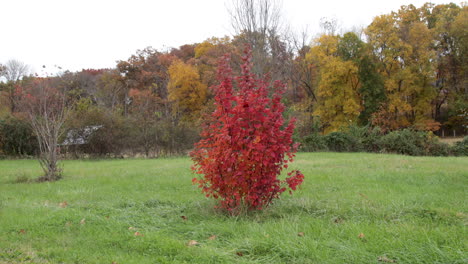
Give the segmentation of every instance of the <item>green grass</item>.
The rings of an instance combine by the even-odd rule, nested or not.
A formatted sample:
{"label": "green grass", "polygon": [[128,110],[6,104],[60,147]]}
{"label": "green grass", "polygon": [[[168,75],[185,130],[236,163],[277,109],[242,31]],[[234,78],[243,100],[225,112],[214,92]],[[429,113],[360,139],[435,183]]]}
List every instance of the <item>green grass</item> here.
{"label": "green grass", "polygon": [[[232,263],[384,263],[393,259],[399,263],[467,263],[467,216],[468,158],[407,157],[398,155],[317,153],[300,153],[292,167],[301,169],[306,178],[302,188],[291,196],[287,194],[265,211],[231,218],[214,209],[214,202],[204,197],[191,183],[190,160],[186,158],[143,160],[86,160],[64,162],[65,178],[55,183],[17,182],[29,178],[37,177],[41,171],[35,160],[0,160],[0,263]],[[194,246],[186,246],[191,239],[200,243]],[[61,208],[58,203],[68,202],[68,207]],[[137,231],[145,236],[134,236]],[[207,239],[216,234],[216,240]]]}

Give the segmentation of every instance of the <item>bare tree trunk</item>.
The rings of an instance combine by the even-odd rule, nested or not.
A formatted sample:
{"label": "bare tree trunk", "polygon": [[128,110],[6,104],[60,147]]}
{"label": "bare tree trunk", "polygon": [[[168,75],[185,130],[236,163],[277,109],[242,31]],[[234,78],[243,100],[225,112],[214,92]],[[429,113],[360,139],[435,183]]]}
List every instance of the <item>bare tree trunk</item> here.
{"label": "bare tree trunk", "polygon": [[71,107],[66,106],[66,97],[65,93],[51,86],[50,80],[38,80],[24,91],[22,105],[29,118],[31,126],[37,138],[40,151],[39,158],[39,162],[45,174],[38,180],[45,181],[56,181],[62,177],[62,171],[59,165],[58,141],[60,137],[64,132],[64,124],[69,115]]}

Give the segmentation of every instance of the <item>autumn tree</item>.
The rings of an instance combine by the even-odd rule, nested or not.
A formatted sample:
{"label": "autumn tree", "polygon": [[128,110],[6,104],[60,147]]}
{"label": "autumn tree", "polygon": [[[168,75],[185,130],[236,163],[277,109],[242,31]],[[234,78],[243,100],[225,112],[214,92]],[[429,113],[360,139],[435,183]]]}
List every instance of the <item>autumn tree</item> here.
{"label": "autumn tree", "polygon": [[385,107],[386,119],[391,120],[391,129],[413,126],[424,128],[428,124],[433,122],[431,115],[431,103],[436,94],[432,84],[434,80],[434,68],[432,62],[436,58],[431,50],[432,40],[431,33],[421,16],[421,12],[413,6],[404,6],[397,12],[376,17],[366,30],[366,34],[373,53],[378,60],[378,69],[383,78],[387,102]]}
{"label": "autumn tree", "polygon": [[62,177],[62,171],[59,165],[60,156],[59,145],[59,139],[63,134],[65,130],[64,124],[69,116],[71,108],[70,102],[67,102],[67,97],[64,91],[57,88],[58,84],[58,79],[46,78],[48,79],[36,79],[29,85],[18,91],[22,93],[22,99],[20,103],[22,110],[27,116],[38,141],[39,149],[39,161],[45,174],[39,179],[43,181],[56,181]]}
{"label": "autumn tree", "polygon": [[[261,209],[266,207],[286,189],[294,190],[303,182],[303,175],[298,171],[289,172],[289,177],[282,181],[277,177],[283,169],[288,167],[287,163],[292,161],[297,146],[293,145],[292,138],[294,126],[294,119],[284,125],[283,115],[284,107],[281,101],[281,95],[284,91],[284,86],[279,82],[270,83],[266,80],[258,79],[251,73],[250,55],[247,51],[242,68],[242,75],[235,79],[232,76],[232,71],[229,66],[229,58],[225,57],[220,64],[218,78],[220,83],[215,90],[216,108],[202,134],[203,139],[196,144],[191,156],[195,163],[193,167],[194,172],[203,176],[193,179],[207,196],[220,200],[221,206],[226,209],[232,214],[237,214],[243,209]],[[272,97],[268,96],[269,92],[273,92]]]}
{"label": "autumn tree", "polygon": [[361,109],[359,93],[358,92],[359,88],[358,67],[352,60],[343,60],[339,55],[338,51],[340,40],[340,36],[322,35],[315,43],[308,54],[308,59],[319,66],[319,83],[317,89],[317,102],[314,113],[315,115],[319,116],[325,127],[324,133],[332,132],[356,123],[358,117]]}
{"label": "autumn tree", "polygon": [[104,71],[101,75],[99,75],[96,81],[96,90],[93,96],[93,101],[95,101],[98,106],[105,108],[113,112],[124,109],[124,105],[128,104],[127,88],[119,71],[115,70]]}
{"label": "autumn tree", "polygon": [[162,115],[161,111],[163,100],[157,96],[150,90],[145,90],[141,91],[137,89],[131,89],[129,95],[132,101],[130,107],[130,115],[133,119],[135,131],[137,132],[134,136],[134,142],[139,146],[141,146],[147,158],[150,156],[151,151],[157,152],[158,138],[160,138],[157,127]]}
{"label": "autumn tree", "polygon": [[369,45],[361,40],[355,32],[346,32],[339,40],[337,51],[338,55],[342,60],[353,62],[358,68],[358,77],[360,86],[358,91],[362,106],[359,116],[359,125],[366,125],[370,123],[370,120],[373,114],[378,111],[385,100],[385,92],[382,78],[377,70],[376,63],[376,59],[372,54],[370,50]]}
{"label": "autumn tree", "polygon": [[461,126],[463,123],[459,116],[468,109],[468,95],[467,80],[468,64],[467,57],[468,47],[465,30],[468,26],[468,6],[460,7],[452,3],[451,4],[437,5],[426,4],[421,8],[424,12],[429,27],[433,34],[435,43],[434,48],[436,55],[436,77],[435,86],[437,95],[434,101],[434,117],[437,121],[444,122],[454,127],[457,122]]}
{"label": "autumn tree", "polygon": [[237,54],[237,49],[232,43],[231,38],[227,37],[219,38],[213,37],[208,39],[197,45],[194,50],[195,51],[194,58],[193,58],[187,62],[197,68],[200,75],[201,81],[209,87],[210,87],[216,84],[217,66],[220,57],[227,53],[232,54],[231,56],[232,60],[239,61],[239,63],[234,63],[240,65],[240,54]]}
{"label": "autumn tree", "polygon": [[207,86],[200,81],[200,77],[196,69],[196,68],[181,61],[176,61],[170,66],[169,71],[170,80],[168,86],[169,99],[173,102],[174,110],[176,112],[180,112],[188,120],[192,120],[197,118],[206,101],[207,91]]}

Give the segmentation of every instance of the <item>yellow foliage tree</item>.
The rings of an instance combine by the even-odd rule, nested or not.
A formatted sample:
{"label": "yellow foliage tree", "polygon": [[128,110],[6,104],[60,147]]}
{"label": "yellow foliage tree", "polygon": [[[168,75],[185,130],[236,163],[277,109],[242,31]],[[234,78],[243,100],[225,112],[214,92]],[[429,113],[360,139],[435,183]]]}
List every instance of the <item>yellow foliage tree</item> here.
{"label": "yellow foliage tree", "polygon": [[318,65],[319,71],[319,83],[317,89],[317,103],[313,114],[319,116],[324,126],[324,132],[329,133],[350,125],[356,123],[358,117],[361,109],[360,99],[358,91],[359,87],[358,68],[353,61],[345,61],[337,55],[339,36],[322,35],[315,43],[305,58]]}
{"label": "yellow foliage tree", "polygon": [[188,121],[193,121],[200,117],[199,116],[207,97],[207,86],[200,81],[200,76],[196,68],[179,60],[175,60],[168,69],[169,74],[168,95],[169,99],[173,104],[173,112],[176,114],[180,114]]}
{"label": "yellow foliage tree", "polygon": [[396,129],[413,125],[420,127],[425,123],[433,122],[431,115],[431,103],[436,95],[435,90],[432,84],[435,76],[433,61],[435,54],[431,49],[432,41],[432,34],[427,26],[420,10],[411,5],[403,7],[397,12],[376,17],[366,30],[367,37],[374,53],[379,61],[379,70],[384,80],[384,84],[387,100],[384,111],[391,122],[386,122],[391,125],[388,129]]}

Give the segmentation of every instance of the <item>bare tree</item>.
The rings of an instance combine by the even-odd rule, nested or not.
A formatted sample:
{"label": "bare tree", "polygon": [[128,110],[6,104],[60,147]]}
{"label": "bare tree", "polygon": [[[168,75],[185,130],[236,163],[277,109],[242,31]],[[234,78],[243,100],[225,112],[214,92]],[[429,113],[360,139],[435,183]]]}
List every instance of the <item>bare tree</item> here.
{"label": "bare tree", "polygon": [[282,24],[281,11],[281,2],[276,0],[233,0],[232,7],[228,10],[231,16],[231,24],[237,39],[251,46],[252,52],[252,58],[254,66],[253,71],[258,74],[262,74],[269,73],[273,79],[283,79],[287,74],[286,62],[290,61],[293,55],[287,41],[285,41],[286,36],[285,32],[287,28]]}
{"label": "bare tree", "polygon": [[21,103],[21,107],[29,119],[30,124],[38,140],[40,152],[39,157],[39,161],[45,174],[39,179],[43,181],[54,181],[60,179],[62,171],[59,165],[59,146],[58,141],[64,132],[64,125],[71,112],[71,107],[67,105],[66,95],[64,91],[55,87],[58,87],[57,80],[51,79],[36,79],[31,84],[24,88]]}
{"label": "bare tree", "polygon": [[3,78],[4,76],[8,83],[9,82],[17,82],[23,78],[23,77],[28,75],[30,71],[30,67],[24,63],[20,61],[16,60],[10,60],[4,65],[4,69],[2,72]]}
{"label": "bare tree", "polygon": [[339,31],[340,26],[337,19],[336,18],[332,18],[322,17],[320,20],[320,27],[322,31],[322,34],[330,35],[334,35],[338,34],[338,29]]}
{"label": "bare tree", "polygon": [[13,113],[18,110],[17,103],[19,100],[18,96],[19,96],[17,89],[19,83],[23,78],[29,74],[29,66],[17,60],[10,60],[4,65],[0,65],[0,77],[4,77],[7,83],[1,83],[1,89],[4,93],[10,105],[10,111]]}

